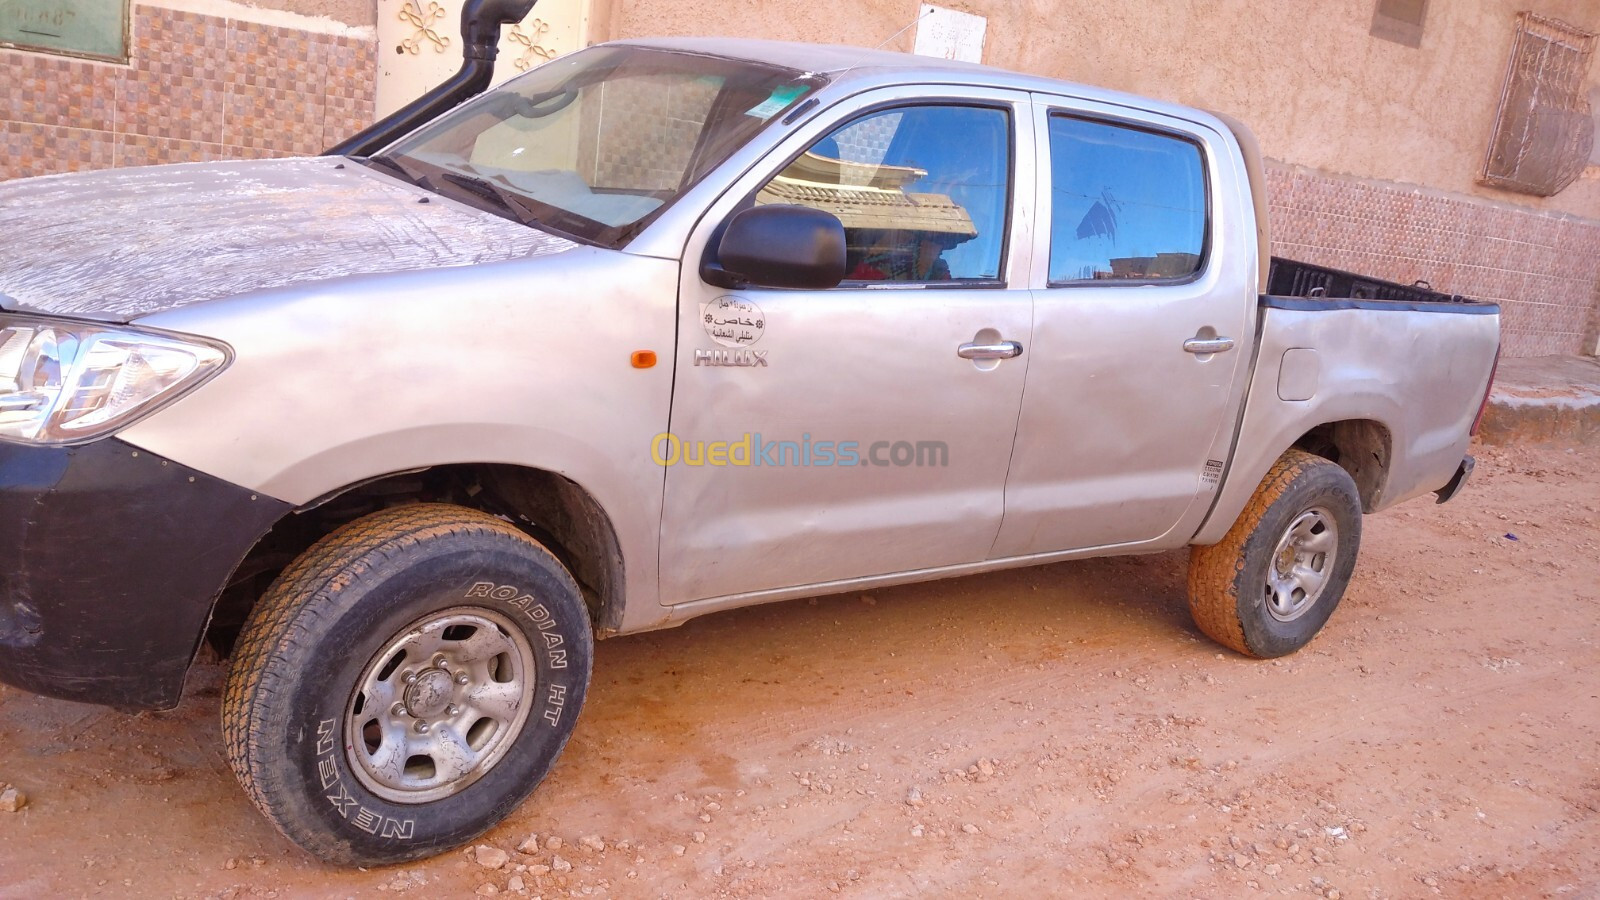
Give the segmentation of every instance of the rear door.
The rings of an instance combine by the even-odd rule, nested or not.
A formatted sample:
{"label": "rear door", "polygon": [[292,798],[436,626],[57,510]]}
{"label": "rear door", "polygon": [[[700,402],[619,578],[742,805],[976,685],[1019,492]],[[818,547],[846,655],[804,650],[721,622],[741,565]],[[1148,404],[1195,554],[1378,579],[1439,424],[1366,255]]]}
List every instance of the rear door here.
{"label": "rear door", "polygon": [[[664,603],[673,603],[773,591],[985,560],[1004,512],[1004,489],[1031,341],[1031,295],[1028,284],[1034,141],[1028,94],[972,88],[895,88],[854,98],[798,132],[714,205],[689,240],[683,270],[671,432],[653,451],[666,468],[661,565]],[[846,226],[849,276],[832,290],[721,289],[700,280],[698,263],[723,222],[750,203],[808,204],[838,215]]]}
{"label": "rear door", "polygon": [[1160,541],[1183,544],[1203,515],[1226,456],[1252,353],[1255,250],[1246,176],[1229,136],[1188,120],[1078,100],[1040,96],[1034,109],[1039,151],[1040,252],[1034,255],[1035,323],[1026,390],[1006,493],[1005,520],[992,554],[997,558]]}

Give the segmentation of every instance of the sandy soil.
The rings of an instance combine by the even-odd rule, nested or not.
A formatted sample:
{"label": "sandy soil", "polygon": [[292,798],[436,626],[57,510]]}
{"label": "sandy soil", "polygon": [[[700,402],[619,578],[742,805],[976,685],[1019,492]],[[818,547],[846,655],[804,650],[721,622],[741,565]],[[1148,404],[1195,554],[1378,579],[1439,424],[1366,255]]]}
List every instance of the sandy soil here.
{"label": "sandy soil", "polygon": [[672,631],[602,642],[589,707],[548,783],[480,843],[510,853],[503,869],[485,868],[472,848],[419,864],[370,872],[329,870],[284,842],[247,803],[218,752],[218,666],[199,672],[181,709],[133,716],[0,690],[0,781],[16,782],[30,798],[22,812],[0,814],[0,896],[447,896],[508,891],[517,896],[1012,896],[1144,892],[1164,896],[1597,896],[1600,880],[1600,449],[1484,449],[1475,483],[1447,507],[1419,500],[1367,520],[1361,564],[1343,605],[1315,644],[1284,661],[1254,662],[1220,650],[1192,627],[1183,603],[1183,554],[1092,561],[720,614]]}

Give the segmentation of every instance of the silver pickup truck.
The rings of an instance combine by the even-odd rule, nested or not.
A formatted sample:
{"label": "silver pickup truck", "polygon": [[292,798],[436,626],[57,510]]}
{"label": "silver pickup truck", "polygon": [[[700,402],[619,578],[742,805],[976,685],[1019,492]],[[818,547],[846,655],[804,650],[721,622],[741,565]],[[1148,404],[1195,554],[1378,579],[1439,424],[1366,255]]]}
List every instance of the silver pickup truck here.
{"label": "silver pickup truck", "polygon": [[[653,630],[733,607],[1087,557],[1190,549],[1189,601],[1200,630],[1242,655],[1273,658],[1310,642],[1339,603],[1355,564],[1363,515],[1432,492],[1448,500],[1472,470],[1467,446],[1498,356],[1498,307],[1380,282],[1338,292],[1336,274],[1269,258],[1260,158],[1241,124],[1194,109],[977,66],[848,48],[727,40],[655,40],[605,44],[562,58],[480,96],[433,98],[424,121],[388,122],[336,156],[154,167],[27,179],[0,185],[0,680],[44,695],[129,708],[172,707],[203,645],[232,657],[222,707],[226,753],[254,804],[289,838],[322,859],[352,866],[419,858],[468,841],[511,811],[546,775],[580,717],[596,638]],[[1301,283],[1303,297],[1267,293],[1268,278]]]}

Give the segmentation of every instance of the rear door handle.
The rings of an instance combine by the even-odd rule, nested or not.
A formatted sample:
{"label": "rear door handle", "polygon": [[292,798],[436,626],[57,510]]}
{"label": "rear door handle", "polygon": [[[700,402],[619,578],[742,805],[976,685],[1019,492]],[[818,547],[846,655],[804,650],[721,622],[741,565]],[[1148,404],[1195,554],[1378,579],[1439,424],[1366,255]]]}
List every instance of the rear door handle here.
{"label": "rear door handle", "polygon": [[1182,346],[1185,351],[1194,354],[1211,354],[1229,351],[1236,345],[1234,339],[1228,337],[1202,338],[1197,337],[1186,340]]}
{"label": "rear door handle", "polygon": [[1020,356],[1023,348],[1019,342],[1013,341],[1002,341],[991,343],[982,343],[970,342],[959,345],[957,349],[957,354],[960,358],[972,360],[985,359],[1010,359]]}

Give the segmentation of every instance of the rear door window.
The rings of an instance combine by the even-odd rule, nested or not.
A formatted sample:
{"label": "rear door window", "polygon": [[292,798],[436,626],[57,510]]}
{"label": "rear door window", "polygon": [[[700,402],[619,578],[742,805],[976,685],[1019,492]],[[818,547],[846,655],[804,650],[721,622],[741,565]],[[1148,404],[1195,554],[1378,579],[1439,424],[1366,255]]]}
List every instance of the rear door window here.
{"label": "rear door window", "polygon": [[1207,187],[1201,149],[1193,142],[1176,135],[1058,114],[1049,118],[1049,146],[1052,184],[1052,216],[1049,275],[1051,285],[1091,282],[1146,283],[1189,279],[1201,270],[1205,254],[1207,223]]}

